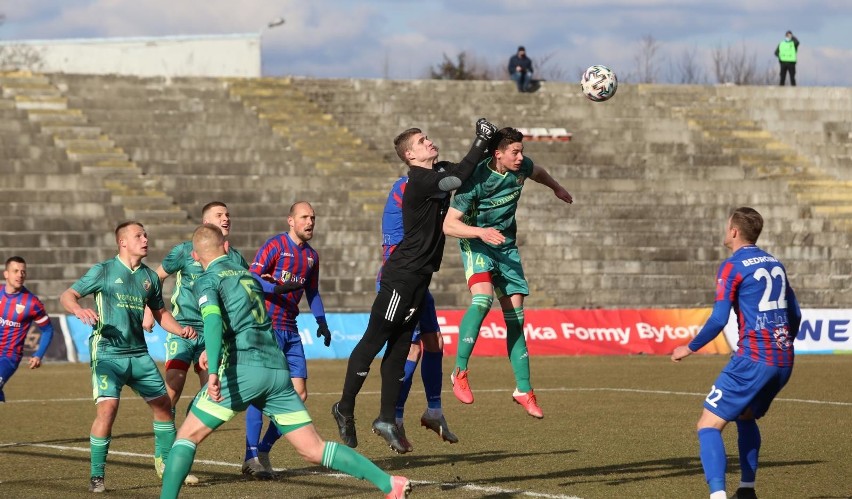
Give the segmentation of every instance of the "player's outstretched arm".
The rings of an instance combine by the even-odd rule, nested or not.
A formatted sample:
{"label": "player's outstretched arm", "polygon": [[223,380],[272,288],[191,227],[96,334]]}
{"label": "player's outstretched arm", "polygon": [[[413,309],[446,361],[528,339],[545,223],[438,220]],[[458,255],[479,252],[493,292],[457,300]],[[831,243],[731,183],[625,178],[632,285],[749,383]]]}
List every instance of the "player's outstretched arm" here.
{"label": "player's outstretched arm", "polygon": [[497,229],[491,228],[483,228],[469,225],[463,222],[463,213],[456,208],[450,207],[444,221],[443,228],[445,235],[462,239],[480,239],[484,242],[495,245],[501,244],[505,241],[505,237]]}
{"label": "player's outstretched arm", "polygon": [[161,285],[169,276],[173,275],[166,271],[162,265],[161,265],[157,267],[156,272],[159,278]]}
{"label": "player's outstretched arm", "polygon": [[83,308],[79,303],[79,299],[83,297],[78,292],[71,287],[60,295],[60,303],[66,311],[76,317],[85,324],[90,325],[94,325],[98,320],[98,315],[93,309]]}
{"label": "player's outstretched arm", "polygon": [[35,369],[41,366],[41,359],[42,359],[54,335],[54,329],[48,317],[45,314],[44,319],[46,319],[43,325],[39,325],[39,328],[42,334],[41,335],[38,348],[33,354],[29,360],[28,365],[30,369]]}
{"label": "player's outstretched arm", "polygon": [[496,126],[492,124],[484,118],[480,118],[475,125],[476,136],[470,150],[460,163],[449,168],[448,172],[442,174],[442,178],[438,181],[438,188],[442,191],[449,192],[459,188],[467,178],[471,176],[477,165],[485,155],[488,149],[490,140],[492,139],[497,131]]}
{"label": "player's outstretched arm", "polygon": [[570,193],[549,174],[546,169],[538,165],[533,165],[533,171],[530,177],[532,180],[548,187],[552,190],[557,198],[569,204],[573,203],[573,198]]}
{"label": "player's outstretched arm", "polygon": [[190,326],[183,326],[177,322],[169,311],[164,308],[157,310],[150,310],[155,320],[168,332],[186,339],[193,339],[197,337],[196,331]]}

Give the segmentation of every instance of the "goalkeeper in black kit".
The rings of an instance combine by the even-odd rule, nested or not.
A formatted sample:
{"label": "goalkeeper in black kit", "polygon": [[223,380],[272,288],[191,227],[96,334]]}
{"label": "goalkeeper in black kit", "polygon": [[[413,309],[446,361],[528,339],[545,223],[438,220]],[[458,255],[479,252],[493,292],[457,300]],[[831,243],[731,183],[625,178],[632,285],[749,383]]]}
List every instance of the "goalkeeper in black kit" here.
{"label": "goalkeeper in black kit", "polygon": [[439,271],[446,239],[442,227],[450,202],[450,193],[472,174],[478,162],[485,157],[489,142],[498,129],[482,117],[476,124],[476,137],[468,154],[457,164],[438,160],[438,148],[419,128],[410,128],[393,139],[397,155],[409,166],[408,182],[402,199],[403,239],[383,267],[379,291],[372,307],[367,329],[349,358],[341,399],[332,406],[332,414],[337,424],[342,442],[353,448],[358,445],[354,421],[355,400],[369,372],[372,361],[387,343],[381,366],[382,382],[380,415],[372,424],[373,432],[383,437],[395,452],[404,454],[407,450],[400,440],[400,434],[395,422],[395,408],[404,375],[404,366],[421,305],[434,272]]}

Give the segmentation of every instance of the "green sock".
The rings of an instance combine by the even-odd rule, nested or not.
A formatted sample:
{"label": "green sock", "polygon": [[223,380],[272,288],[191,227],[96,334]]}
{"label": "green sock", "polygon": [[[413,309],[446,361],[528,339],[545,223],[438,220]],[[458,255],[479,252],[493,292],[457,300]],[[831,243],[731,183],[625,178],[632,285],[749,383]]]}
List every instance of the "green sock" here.
{"label": "green sock", "polygon": [[459,337],[457,349],[456,367],[462,370],[467,370],[469,358],[470,358],[482,324],[493,303],[493,299],[492,295],[478,294],[474,294],[472,298],[472,302],[462,319],[459,328]]}
{"label": "green sock", "polygon": [[155,462],[159,459],[165,462],[168,458],[170,450],[175,441],[176,435],[176,431],[174,421],[165,421],[167,422],[154,421],[153,426],[155,447],[154,452]]}
{"label": "green sock", "polygon": [[522,307],[503,312],[507,328],[507,350],[511,365],[515,376],[517,388],[520,392],[526,393],[532,389],[530,382],[530,378],[529,355],[523,331],[524,319],[524,312]]}
{"label": "green sock", "polygon": [[105,467],[108,450],[111,440],[111,436],[103,437],[97,437],[90,434],[90,477],[105,477]]}
{"label": "green sock", "polygon": [[386,473],[377,466],[371,461],[356,451],[346,446],[333,442],[326,442],[323,452],[322,459],[322,465],[328,468],[346,473],[358,479],[366,479],[372,483],[386,494],[392,490],[392,481],[391,476]]}
{"label": "green sock", "polygon": [[184,439],[178,439],[174,444],[169,454],[170,458],[167,462],[165,471],[163,475],[163,482],[160,499],[169,498],[177,498],[184,481],[190,470],[196,453],[196,445],[191,441]]}

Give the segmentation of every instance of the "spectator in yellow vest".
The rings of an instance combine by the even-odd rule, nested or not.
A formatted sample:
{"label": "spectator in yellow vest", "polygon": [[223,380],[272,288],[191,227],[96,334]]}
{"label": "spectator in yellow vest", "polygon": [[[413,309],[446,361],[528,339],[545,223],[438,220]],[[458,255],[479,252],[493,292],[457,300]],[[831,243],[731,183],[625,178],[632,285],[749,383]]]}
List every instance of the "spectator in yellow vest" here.
{"label": "spectator in yellow vest", "polygon": [[789,73],[791,86],[796,86],[796,82],[795,75],[796,71],[797,53],[799,44],[799,40],[793,35],[791,31],[787,31],[783,40],[778,45],[775,51],[775,55],[778,59],[780,64],[780,85],[784,87],[787,73]]}

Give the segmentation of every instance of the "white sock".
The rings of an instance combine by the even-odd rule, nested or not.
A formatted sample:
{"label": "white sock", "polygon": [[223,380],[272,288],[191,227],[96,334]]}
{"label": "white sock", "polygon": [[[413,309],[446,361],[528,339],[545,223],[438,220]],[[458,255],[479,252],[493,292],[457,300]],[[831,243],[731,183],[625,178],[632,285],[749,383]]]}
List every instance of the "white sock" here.
{"label": "white sock", "polygon": [[710,499],[727,499],[726,491],[722,490],[721,491],[717,491],[710,494]]}

